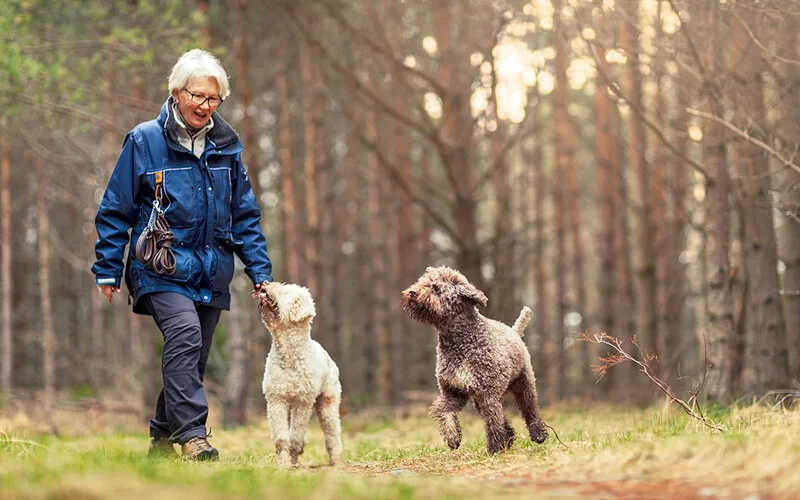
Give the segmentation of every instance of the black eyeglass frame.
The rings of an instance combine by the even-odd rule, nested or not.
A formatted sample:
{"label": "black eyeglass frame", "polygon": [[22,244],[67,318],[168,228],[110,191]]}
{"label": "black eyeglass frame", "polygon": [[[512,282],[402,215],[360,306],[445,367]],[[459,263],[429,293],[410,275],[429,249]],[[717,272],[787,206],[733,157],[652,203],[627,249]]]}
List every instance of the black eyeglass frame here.
{"label": "black eyeglass frame", "polygon": [[[190,96],[190,100],[196,105],[201,106],[207,102],[211,108],[215,108],[222,104],[224,99],[218,96],[210,96],[208,97],[193,93],[184,87],[180,90],[186,91]],[[198,103],[196,99],[201,99],[200,98],[204,99]],[[215,105],[212,100],[212,99],[218,101]]]}

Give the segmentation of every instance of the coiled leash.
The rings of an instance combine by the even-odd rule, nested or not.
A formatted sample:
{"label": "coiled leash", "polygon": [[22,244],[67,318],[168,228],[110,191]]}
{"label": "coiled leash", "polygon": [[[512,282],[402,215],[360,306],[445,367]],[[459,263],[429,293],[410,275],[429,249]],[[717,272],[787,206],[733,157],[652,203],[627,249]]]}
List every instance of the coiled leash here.
{"label": "coiled leash", "polygon": [[156,183],[153,206],[147,225],[137,241],[135,249],[135,254],[137,259],[160,274],[170,275],[174,274],[176,267],[176,260],[171,247],[174,235],[170,228],[161,206],[163,177],[163,171],[155,172]]}

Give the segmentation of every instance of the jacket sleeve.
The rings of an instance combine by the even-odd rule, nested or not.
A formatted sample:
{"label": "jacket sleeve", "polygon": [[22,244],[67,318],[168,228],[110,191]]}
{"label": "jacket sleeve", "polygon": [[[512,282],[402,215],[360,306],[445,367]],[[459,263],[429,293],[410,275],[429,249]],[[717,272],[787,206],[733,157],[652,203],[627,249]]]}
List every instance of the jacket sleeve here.
{"label": "jacket sleeve", "polygon": [[255,284],[273,280],[271,275],[272,265],[267,253],[266,241],[260,226],[261,213],[250,182],[240,158],[237,157],[231,200],[232,234],[236,253],[245,266],[245,272]]}
{"label": "jacket sleeve", "polygon": [[119,287],[124,267],[124,252],[129,239],[128,231],[135,224],[138,208],[136,203],[140,182],[140,176],[137,171],[137,163],[142,161],[141,151],[136,142],[134,133],[130,132],[126,137],[118,160],[96,214],[95,222],[98,238],[95,245],[96,260],[91,269],[96,277],[95,281],[99,285],[112,285]]}

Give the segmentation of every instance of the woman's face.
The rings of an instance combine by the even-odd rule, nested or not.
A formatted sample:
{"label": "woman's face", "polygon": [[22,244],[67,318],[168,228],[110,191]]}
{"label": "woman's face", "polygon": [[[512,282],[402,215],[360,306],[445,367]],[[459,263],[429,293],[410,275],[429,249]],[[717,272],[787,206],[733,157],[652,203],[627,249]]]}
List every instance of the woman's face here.
{"label": "woman's face", "polygon": [[[173,95],[177,102],[178,109],[185,123],[189,126],[196,129],[204,127],[220,102],[219,90],[219,86],[216,79],[212,77],[197,77],[189,80],[183,88],[173,90]],[[202,104],[194,102],[199,100]]]}

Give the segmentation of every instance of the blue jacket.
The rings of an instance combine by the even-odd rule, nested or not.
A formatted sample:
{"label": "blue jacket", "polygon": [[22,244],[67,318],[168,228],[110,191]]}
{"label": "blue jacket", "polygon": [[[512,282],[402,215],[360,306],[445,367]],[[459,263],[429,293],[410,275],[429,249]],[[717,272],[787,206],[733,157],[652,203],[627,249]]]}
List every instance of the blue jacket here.
{"label": "blue jacket", "polygon": [[125,282],[134,301],[134,312],[148,314],[139,299],[148,293],[169,291],[183,294],[198,303],[228,309],[230,304],[229,286],[234,272],[234,252],[245,265],[245,271],[254,283],[272,281],[270,260],[267,254],[266,242],[260,227],[260,211],[240,156],[243,147],[235,131],[215,112],[212,116],[215,124],[206,137],[206,148],[199,159],[178,143],[171,96],[163,106],[157,119],[141,123],[127,135],[119,158],[99,207],[95,220],[98,237],[95,247],[97,259],[92,268],[97,284],[120,286],[126,244],[136,242],[146,226],[151,212],[155,188],[155,172],[163,171],[163,208],[174,237],[172,246],[177,264],[173,276],[161,275],[146,267],[129,253],[125,269]]}

